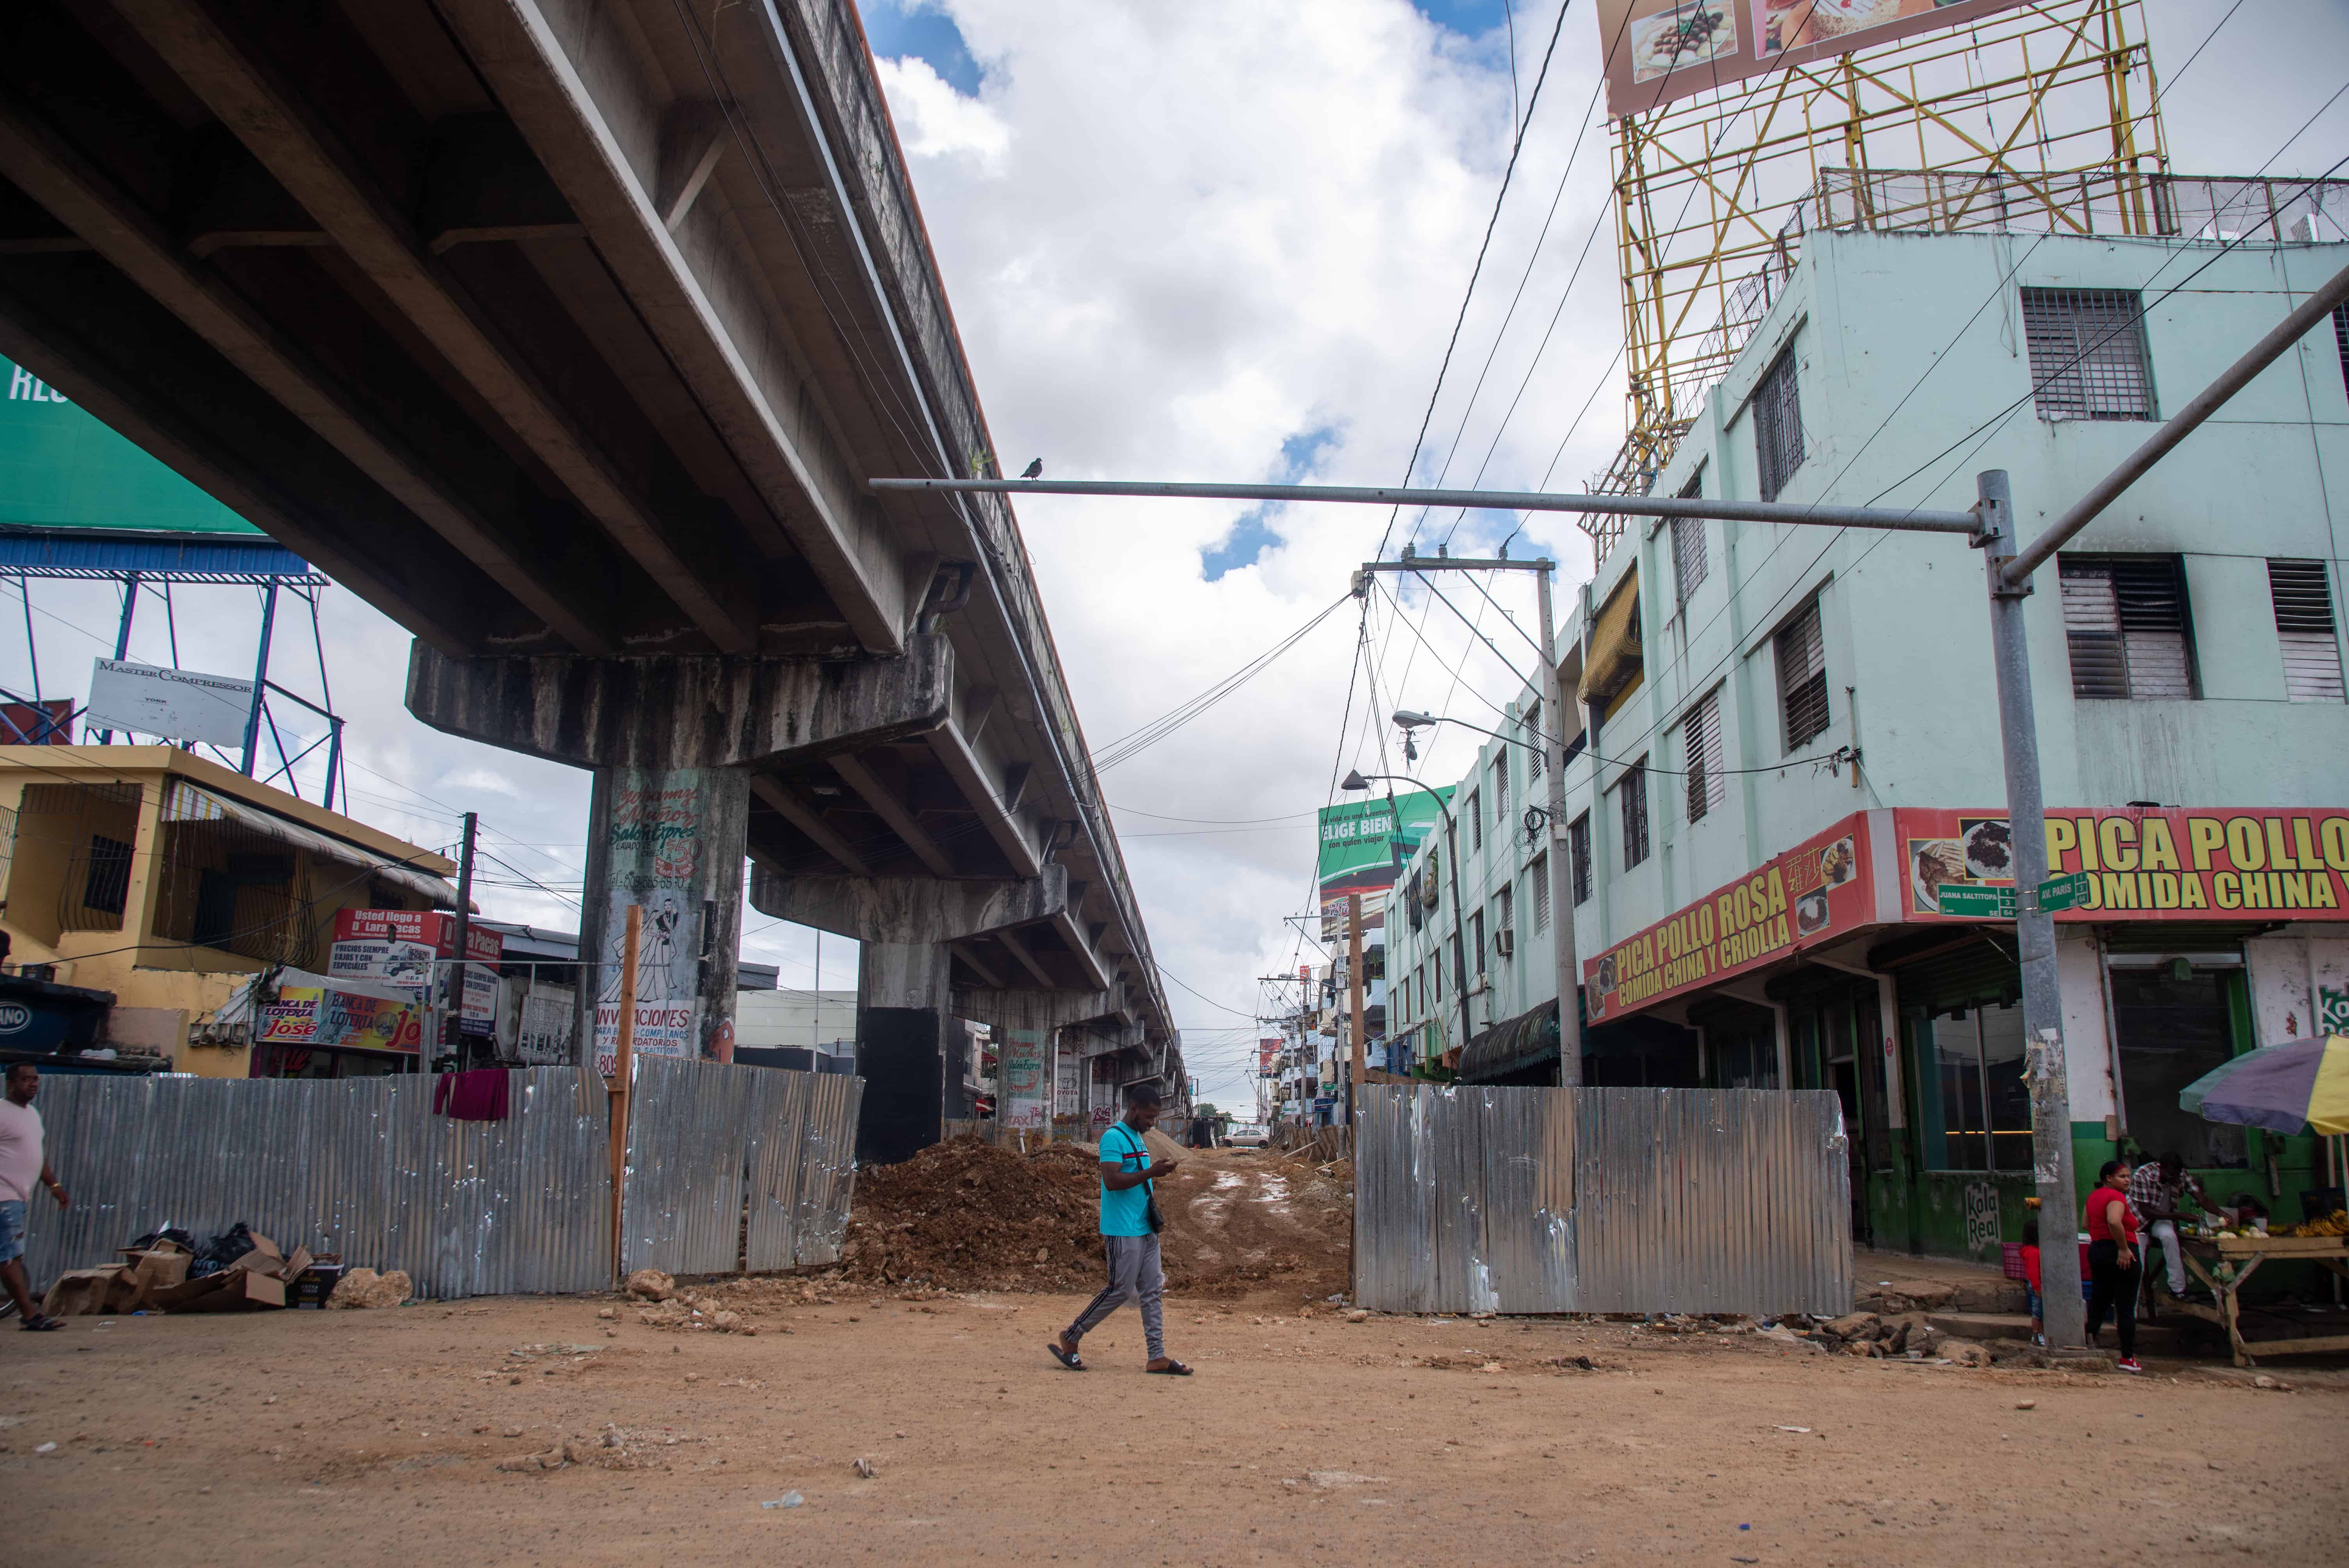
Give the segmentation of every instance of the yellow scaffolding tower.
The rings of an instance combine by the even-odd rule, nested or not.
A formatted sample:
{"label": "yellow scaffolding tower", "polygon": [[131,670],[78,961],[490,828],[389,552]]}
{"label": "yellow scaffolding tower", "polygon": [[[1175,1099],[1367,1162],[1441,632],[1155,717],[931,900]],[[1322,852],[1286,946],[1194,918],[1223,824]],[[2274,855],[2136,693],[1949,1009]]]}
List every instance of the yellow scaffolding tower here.
{"label": "yellow scaffolding tower", "polygon": [[[1615,119],[1617,213],[1629,376],[1626,441],[1594,489],[1602,493],[1647,494],[1702,403],[1779,297],[1807,230],[2009,231],[2144,235],[2180,232],[2175,204],[2164,200],[2168,161],[2140,0],[2041,0],[1954,27],[1745,79]],[[1593,517],[1587,524],[1603,555],[1620,533],[1620,519]]]}

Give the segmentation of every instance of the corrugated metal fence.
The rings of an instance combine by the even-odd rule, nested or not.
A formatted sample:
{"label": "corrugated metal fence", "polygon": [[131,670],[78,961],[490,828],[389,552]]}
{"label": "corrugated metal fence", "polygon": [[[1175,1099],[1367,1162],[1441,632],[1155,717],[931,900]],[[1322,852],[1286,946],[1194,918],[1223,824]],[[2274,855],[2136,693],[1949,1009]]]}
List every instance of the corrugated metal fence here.
{"label": "corrugated metal fence", "polygon": [[1853,1298],[1847,1155],[1838,1101],[1830,1091],[1532,1088],[1363,1085],[1356,1160],[1355,1301],[1378,1311],[1530,1312],[1845,1313]]}
{"label": "corrugated metal fence", "polygon": [[[63,1216],[44,1203],[33,1218],[27,1264],[35,1280],[112,1260],[116,1248],[153,1229],[177,1225],[203,1240],[243,1220],[285,1248],[339,1253],[347,1264],[408,1271],[422,1297],[601,1289],[612,1282],[607,1119],[574,1110],[575,1068],[514,1070],[506,1120],[459,1121],[432,1113],[429,1075],[336,1080],[257,1080],[51,1075],[38,1095],[49,1159],[74,1201]],[[854,1183],[854,1130],[862,1081],[843,1077],[638,1058],[625,1233],[627,1255],[679,1272],[724,1273],[736,1267],[747,1202],[749,1267],[770,1270],[835,1259]]]}

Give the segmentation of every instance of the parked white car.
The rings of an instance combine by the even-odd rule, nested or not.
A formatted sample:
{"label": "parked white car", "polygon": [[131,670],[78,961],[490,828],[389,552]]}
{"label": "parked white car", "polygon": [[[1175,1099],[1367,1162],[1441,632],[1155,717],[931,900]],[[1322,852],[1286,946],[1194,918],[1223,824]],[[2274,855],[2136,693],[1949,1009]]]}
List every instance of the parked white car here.
{"label": "parked white car", "polygon": [[1223,1140],[1225,1146],[1237,1148],[1263,1148],[1268,1145],[1269,1139],[1268,1130],[1263,1124],[1235,1122],[1228,1125]]}

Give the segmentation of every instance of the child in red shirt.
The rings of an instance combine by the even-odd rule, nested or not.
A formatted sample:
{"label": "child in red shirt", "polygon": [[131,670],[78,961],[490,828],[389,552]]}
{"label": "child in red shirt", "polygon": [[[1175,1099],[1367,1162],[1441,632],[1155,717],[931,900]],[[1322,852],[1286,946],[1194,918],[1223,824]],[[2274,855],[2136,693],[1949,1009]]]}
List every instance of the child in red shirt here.
{"label": "child in red shirt", "polygon": [[2021,1256],[2026,1284],[2033,1345],[2044,1345],[2041,1251],[2039,1225],[2036,1219],[2026,1220],[2023,1229]]}

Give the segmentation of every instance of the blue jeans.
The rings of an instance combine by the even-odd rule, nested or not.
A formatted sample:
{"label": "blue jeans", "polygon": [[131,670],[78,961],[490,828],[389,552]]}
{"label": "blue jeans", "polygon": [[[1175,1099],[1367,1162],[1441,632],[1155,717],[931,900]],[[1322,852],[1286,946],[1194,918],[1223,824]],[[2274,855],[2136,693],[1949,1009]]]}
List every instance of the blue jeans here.
{"label": "blue jeans", "polygon": [[22,1258],[25,1251],[28,1205],[25,1201],[0,1202],[0,1266]]}

